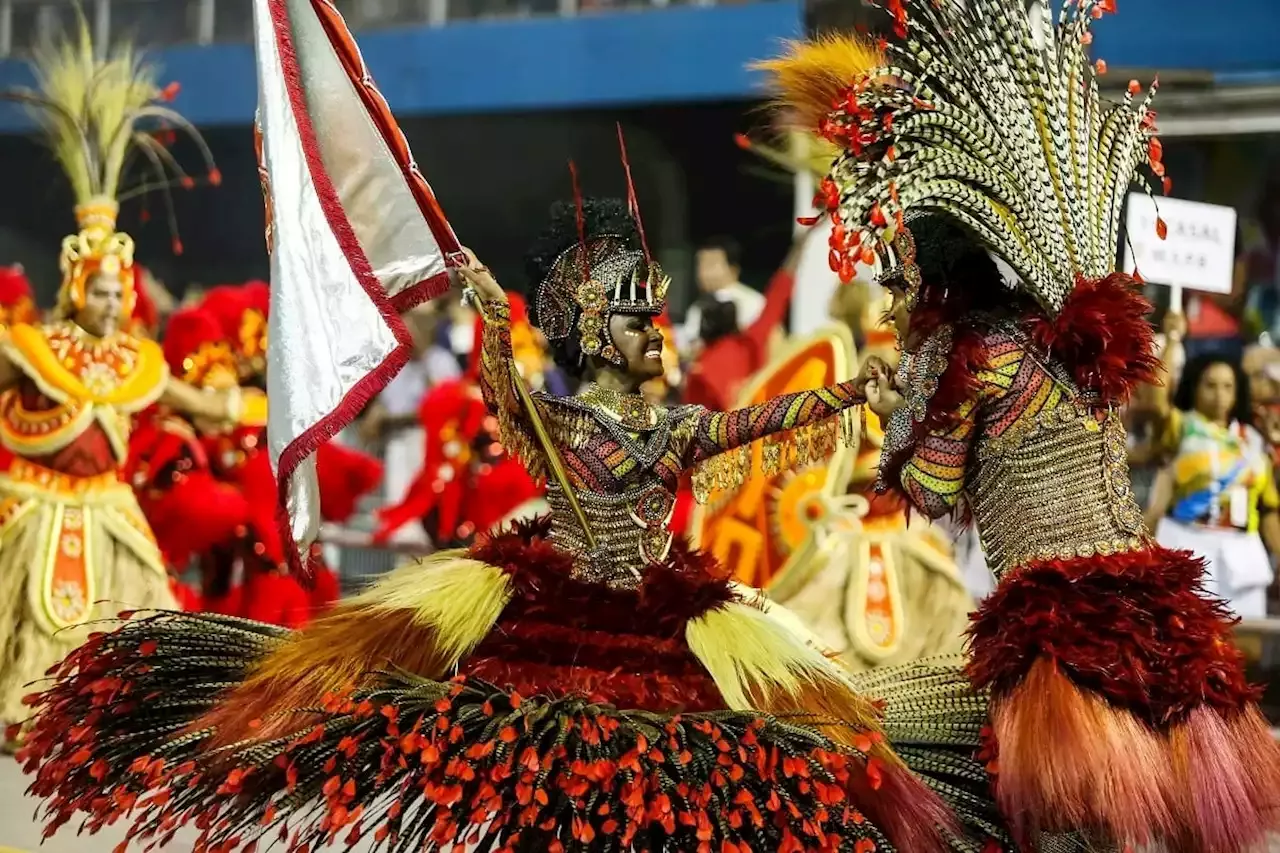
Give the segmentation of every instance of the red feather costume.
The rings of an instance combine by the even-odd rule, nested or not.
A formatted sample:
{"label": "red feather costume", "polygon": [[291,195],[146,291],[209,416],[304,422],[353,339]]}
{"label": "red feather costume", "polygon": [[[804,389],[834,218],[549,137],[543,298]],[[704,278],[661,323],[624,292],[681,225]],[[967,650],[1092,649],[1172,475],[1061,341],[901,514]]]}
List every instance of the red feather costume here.
{"label": "red feather costume", "polygon": [[[39,698],[40,722],[27,754],[55,824],[85,809],[92,829],[134,809],[132,835],[145,840],[185,821],[207,828],[202,840],[232,850],[268,841],[283,825],[294,846],[310,848],[338,831],[353,844],[367,831],[405,850],[684,850],[887,853],[944,853],[957,826],[944,802],[952,772],[973,772],[962,757],[922,780],[885,736],[896,725],[812,639],[756,592],[733,584],[712,556],[694,551],[667,528],[681,475],[692,468],[699,490],[749,470],[755,440],[776,463],[804,465],[850,433],[849,409],[860,401],[850,382],[789,394],[727,413],[696,406],[661,406],[592,384],[573,397],[526,393],[515,362],[507,298],[492,297],[483,306],[480,393],[512,454],[547,486],[550,517],[477,538],[476,543],[399,569],[298,633],[169,613],[101,637],[58,671],[55,686]],[[573,205],[559,206],[539,261],[543,333],[618,360],[602,311],[651,317],[661,310],[666,281],[621,202],[593,203],[574,234]],[[97,715],[92,684],[110,678],[130,695],[182,695],[183,703],[156,702],[161,719],[128,700],[119,714]],[[114,743],[128,743],[112,756],[134,771],[97,780],[91,773]],[[449,415],[458,424],[473,416],[469,394],[453,393]],[[71,751],[53,733],[80,720],[83,734]],[[218,653],[193,655],[176,640],[185,634]],[[985,835],[996,829],[985,819],[972,829]]]}
{"label": "red feather costume", "polygon": [[[39,311],[34,302],[32,289],[21,265],[0,267],[0,331],[15,323],[31,324],[39,322]],[[13,453],[0,445],[0,472],[7,471],[13,459]]]}
{"label": "red feather costume", "polygon": [[[1192,553],[1163,550],[1146,530],[1129,482],[1125,432],[1117,414],[1136,385],[1157,379],[1149,310],[1132,278],[1114,272],[1121,206],[1143,163],[1155,177],[1165,177],[1150,99],[1135,81],[1120,104],[1100,100],[1087,54],[1092,22],[1114,7],[1096,0],[1067,0],[1056,30],[1044,3],[1042,31],[1002,0],[970,0],[966,4],[891,2],[901,40],[887,55],[856,41],[831,38],[795,47],[789,56],[766,64],[796,115],[842,151],[815,199],[833,220],[831,266],[849,280],[857,263],[869,264],[895,295],[894,315],[903,351],[896,376],[877,376],[867,384],[869,402],[888,415],[882,482],[929,516],[971,512],[999,585],[972,618],[967,677],[978,691],[962,702],[938,695],[938,707],[954,706],[950,724],[990,722],[981,744],[999,805],[1017,843],[1027,848],[1084,842],[1091,849],[1157,848],[1179,853],[1238,853],[1259,848],[1280,826],[1280,752],[1246,682],[1227,610],[1202,589],[1203,563]],[[958,672],[931,672],[921,695],[961,688]]]}
{"label": "red feather costume", "polygon": [[[202,568],[202,590],[199,595],[183,590],[184,600],[212,611],[290,627],[304,625],[315,613],[330,606],[340,595],[335,574],[321,565],[309,590],[288,573],[276,506],[277,487],[260,427],[221,428],[211,424],[195,424],[173,412],[154,410],[131,442],[130,478],[170,565],[181,567],[197,556]],[[173,374],[200,387],[219,388],[260,383],[265,351],[265,313],[269,297],[264,287],[252,283],[244,287],[224,286],[212,289],[200,305],[173,314],[166,330],[163,348]],[[326,520],[343,521],[354,512],[357,499],[376,487],[381,478],[382,464],[368,456],[330,443],[320,450],[318,465],[323,494],[322,509]]]}

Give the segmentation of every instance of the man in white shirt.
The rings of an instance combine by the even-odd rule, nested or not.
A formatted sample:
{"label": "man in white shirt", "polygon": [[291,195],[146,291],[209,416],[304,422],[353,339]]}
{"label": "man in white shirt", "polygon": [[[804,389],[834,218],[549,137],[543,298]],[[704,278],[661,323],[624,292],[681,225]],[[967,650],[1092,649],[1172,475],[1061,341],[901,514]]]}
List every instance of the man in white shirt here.
{"label": "man in white shirt", "polygon": [[711,300],[734,304],[738,329],[745,329],[758,318],[765,305],[764,295],[739,281],[741,270],[741,250],[739,244],[730,237],[718,237],[703,242],[696,252],[696,274],[701,296],[690,308],[676,338],[681,350],[681,354],[692,354],[700,343],[704,304]]}

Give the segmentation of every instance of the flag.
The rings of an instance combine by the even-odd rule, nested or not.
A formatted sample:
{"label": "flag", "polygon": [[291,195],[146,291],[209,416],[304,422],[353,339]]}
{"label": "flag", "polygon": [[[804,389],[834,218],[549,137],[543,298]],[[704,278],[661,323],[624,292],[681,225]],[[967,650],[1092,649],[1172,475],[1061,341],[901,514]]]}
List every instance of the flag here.
{"label": "flag", "polygon": [[320,505],[315,456],[318,447],[346,427],[409,360],[412,341],[400,313],[448,289],[450,269],[464,262],[459,244],[382,96],[378,91],[343,20],[329,0],[254,0],[255,46],[259,79],[258,137],[271,257],[271,301],[267,379],[269,403],[268,443],[287,520],[291,559],[301,566],[319,532]]}

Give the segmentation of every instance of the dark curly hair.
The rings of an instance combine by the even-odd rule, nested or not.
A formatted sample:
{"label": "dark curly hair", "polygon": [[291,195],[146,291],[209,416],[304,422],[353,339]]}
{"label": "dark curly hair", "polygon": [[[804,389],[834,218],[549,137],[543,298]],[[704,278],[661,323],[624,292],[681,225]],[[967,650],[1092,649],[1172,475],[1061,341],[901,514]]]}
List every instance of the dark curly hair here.
{"label": "dark curly hair", "polygon": [[1233,372],[1236,384],[1235,401],[1230,414],[1231,419],[1242,424],[1252,424],[1253,416],[1248,379],[1244,372],[1240,359],[1224,353],[1208,352],[1196,356],[1188,361],[1184,368],[1174,396],[1174,406],[1184,412],[1194,411],[1197,390],[1205,373],[1210,367],[1220,364],[1228,366]]}
{"label": "dark curly hair", "polygon": [[[916,262],[920,269],[922,282],[918,307],[912,318],[913,335],[918,329],[923,332],[939,323],[953,323],[970,314],[1021,316],[1035,310],[1035,304],[1023,291],[1008,286],[994,258],[967,228],[945,214],[927,213],[911,217],[906,223],[916,243]],[[887,286],[903,289],[901,278],[882,282]]]}
{"label": "dark curly hair", "polygon": [[[538,315],[538,288],[560,256],[579,242],[578,211],[576,203],[570,200],[554,202],[549,213],[549,223],[525,255],[525,267],[528,284],[530,323],[541,329],[541,319]],[[598,236],[613,235],[619,236],[636,249],[640,248],[639,234],[625,202],[614,198],[584,198],[582,208],[583,230],[588,241]],[[562,340],[549,342],[555,363],[572,378],[580,379],[586,367],[586,360],[581,350],[577,332],[578,317],[575,312],[569,335]]]}

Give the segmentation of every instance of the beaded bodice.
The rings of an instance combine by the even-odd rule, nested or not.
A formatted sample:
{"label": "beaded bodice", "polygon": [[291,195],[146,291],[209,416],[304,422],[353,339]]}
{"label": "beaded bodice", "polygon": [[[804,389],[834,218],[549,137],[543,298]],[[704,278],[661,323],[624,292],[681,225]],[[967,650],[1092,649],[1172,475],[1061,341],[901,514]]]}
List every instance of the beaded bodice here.
{"label": "beaded bodice", "polygon": [[1115,413],[1090,404],[1047,360],[1031,355],[1017,338],[994,332],[986,338],[987,365],[978,375],[981,390],[960,409],[954,428],[925,436],[902,471],[902,482],[913,504],[935,517],[952,509],[963,495],[972,513],[990,566],[997,576],[1033,560],[1079,557],[1113,553],[1143,546],[1148,536],[1130,485],[1124,429]]}
{"label": "beaded bodice", "polygon": [[1064,400],[1056,407],[1021,423],[1016,435],[979,439],[965,490],[989,565],[998,576],[1031,560],[1105,555],[1141,547],[1146,537],[1142,516],[1130,486],[1124,428],[1114,412],[1097,412],[1072,400]]}
{"label": "beaded bodice", "polygon": [[[581,577],[617,587],[635,586],[648,565],[665,559],[673,538],[668,526],[675,504],[675,496],[684,472],[744,448],[752,441],[829,421],[836,427],[836,415],[858,402],[852,383],[785,395],[762,404],[727,412],[714,412],[700,406],[651,407],[634,395],[609,395],[590,385],[580,396],[563,398],[540,394],[532,398],[597,545],[591,550],[582,524],[555,478],[513,387],[510,369],[510,339],[505,322],[489,313],[483,339],[481,386],[488,405],[497,413],[505,446],[524,462],[533,476],[546,481],[552,520],[552,539],[557,545],[578,555]],[[821,453],[823,444],[809,436],[804,443],[806,451]]]}
{"label": "beaded bodice", "polygon": [[584,530],[558,482],[548,481],[547,496],[552,516],[552,539],[562,547],[582,556],[582,575],[617,587],[638,581],[644,564],[664,559],[673,539],[668,524],[673,512],[680,473],[698,452],[690,448],[700,412],[693,409],[652,408],[650,428],[635,429],[619,421],[613,413],[578,398],[559,399],[539,394],[535,399],[569,475],[569,479],[598,546],[592,553]]}

